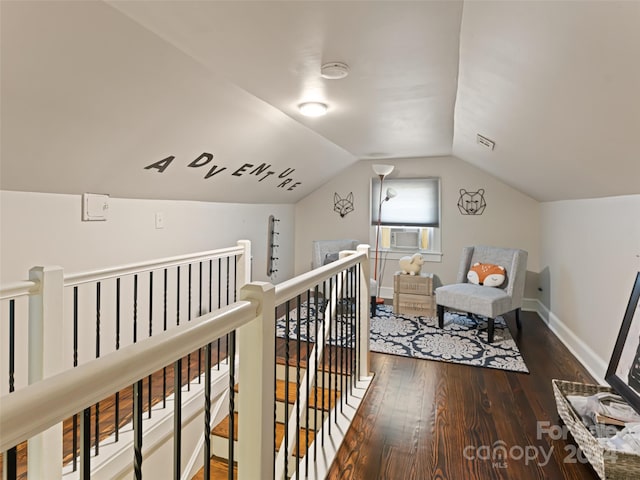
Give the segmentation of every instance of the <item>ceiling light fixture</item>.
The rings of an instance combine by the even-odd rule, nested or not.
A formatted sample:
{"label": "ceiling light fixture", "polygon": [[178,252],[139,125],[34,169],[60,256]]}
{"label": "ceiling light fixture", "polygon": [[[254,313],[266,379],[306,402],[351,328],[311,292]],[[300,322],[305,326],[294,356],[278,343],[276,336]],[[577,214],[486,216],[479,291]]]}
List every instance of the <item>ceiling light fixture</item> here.
{"label": "ceiling light fixture", "polygon": [[325,64],[321,66],[321,76],[326,79],[330,79],[333,80],[345,78],[349,72],[349,68],[347,64],[340,62],[331,62]]}
{"label": "ceiling light fixture", "polygon": [[306,116],[312,117],[316,117],[321,116],[326,114],[328,107],[326,104],[319,102],[305,102],[298,106],[300,113]]}

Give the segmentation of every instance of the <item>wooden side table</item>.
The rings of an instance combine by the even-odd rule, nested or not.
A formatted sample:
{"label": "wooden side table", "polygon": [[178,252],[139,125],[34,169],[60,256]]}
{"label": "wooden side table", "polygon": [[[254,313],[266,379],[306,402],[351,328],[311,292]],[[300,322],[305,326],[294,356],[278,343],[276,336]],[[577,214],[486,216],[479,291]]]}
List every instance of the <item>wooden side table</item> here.
{"label": "wooden side table", "polygon": [[399,272],[394,273],[394,293],[393,310],[395,314],[401,314],[431,317],[435,317],[436,311],[435,298],[433,294],[433,274],[427,273],[422,273],[419,275],[410,275]]}

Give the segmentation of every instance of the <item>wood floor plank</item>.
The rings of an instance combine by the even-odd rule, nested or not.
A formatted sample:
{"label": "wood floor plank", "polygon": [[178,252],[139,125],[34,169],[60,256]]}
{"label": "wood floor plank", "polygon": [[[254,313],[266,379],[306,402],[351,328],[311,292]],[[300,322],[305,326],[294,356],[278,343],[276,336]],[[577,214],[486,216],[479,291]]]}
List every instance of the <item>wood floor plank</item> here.
{"label": "wood floor plank", "polygon": [[[554,479],[597,480],[598,476],[588,463],[572,462],[567,453],[572,438],[555,440],[539,432],[538,423],[560,424],[550,381],[554,378],[595,383],[589,374],[534,312],[522,312],[523,329],[518,333],[511,315],[507,319],[516,341],[530,370],[528,374],[372,353],[371,363],[375,378],[326,478],[355,480],[394,479],[432,480]],[[528,459],[523,455],[527,451],[538,458]],[[506,451],[506,456],[492,454]]]}

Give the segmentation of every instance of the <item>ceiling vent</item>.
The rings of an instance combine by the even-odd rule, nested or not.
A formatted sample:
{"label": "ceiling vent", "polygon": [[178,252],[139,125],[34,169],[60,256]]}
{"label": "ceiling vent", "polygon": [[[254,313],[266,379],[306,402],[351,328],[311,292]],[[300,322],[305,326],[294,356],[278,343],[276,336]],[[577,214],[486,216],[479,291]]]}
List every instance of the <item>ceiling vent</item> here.
{"label": "ceiling vent", "polygon": [[322,65],[321,70],[321,76],[324,78],[333,80],[345,78],[349,72],[349,68],[347,64],[339,62],[330,62]]}
{"label": "ceiling vent", "polygon": [[477,134],[477,143],[491,150],[493,150],[495,146],[495,142],[490,139],[479,134]]}

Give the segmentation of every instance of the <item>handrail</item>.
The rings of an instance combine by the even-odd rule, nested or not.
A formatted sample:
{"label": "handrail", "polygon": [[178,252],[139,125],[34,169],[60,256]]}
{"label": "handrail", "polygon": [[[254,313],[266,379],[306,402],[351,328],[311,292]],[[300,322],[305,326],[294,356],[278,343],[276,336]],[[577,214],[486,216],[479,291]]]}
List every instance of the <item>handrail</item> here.
{"label": "handrail", "polygon": [[119,276],[129,275],[164,268],[168,268],[186,263],[186,262],[201,259],[223,258],[244,253],[244,248],[241,246],[235,246],[202,252],[137,263],[104,269],[90,272],[83,272],[76,274],[65,276],[64,283],[65,287],[100,281]]}
{"label": "handrail", "polygon": [[8,284],[0,286],[0,300],[12,298],[16,298],[22,296],[33,294],[38,292],[40,287],[38,282],[30,281],[19,281]]}
{"label": "handrail", "polygon": [[276,285],[275,290],[275,304],[279,305],[314,287],[320,282],[325,279],[344,270],[349,267],[360,263],[362,258],[366,258],[366,253],[354,253],[333,262],[297,276],[289,280]]}
{"label": "handrail", "polygon": [[[257,318],[258,301],[241,301],[199,317],[181,325],[59,374],[45,379],[0,398],[0,451],[4,451],[58,423],[89,406],[122,389],[181,358],[212,340],[223,336]],[[42,409],[42,402],[46,402],[46,408]]]}

